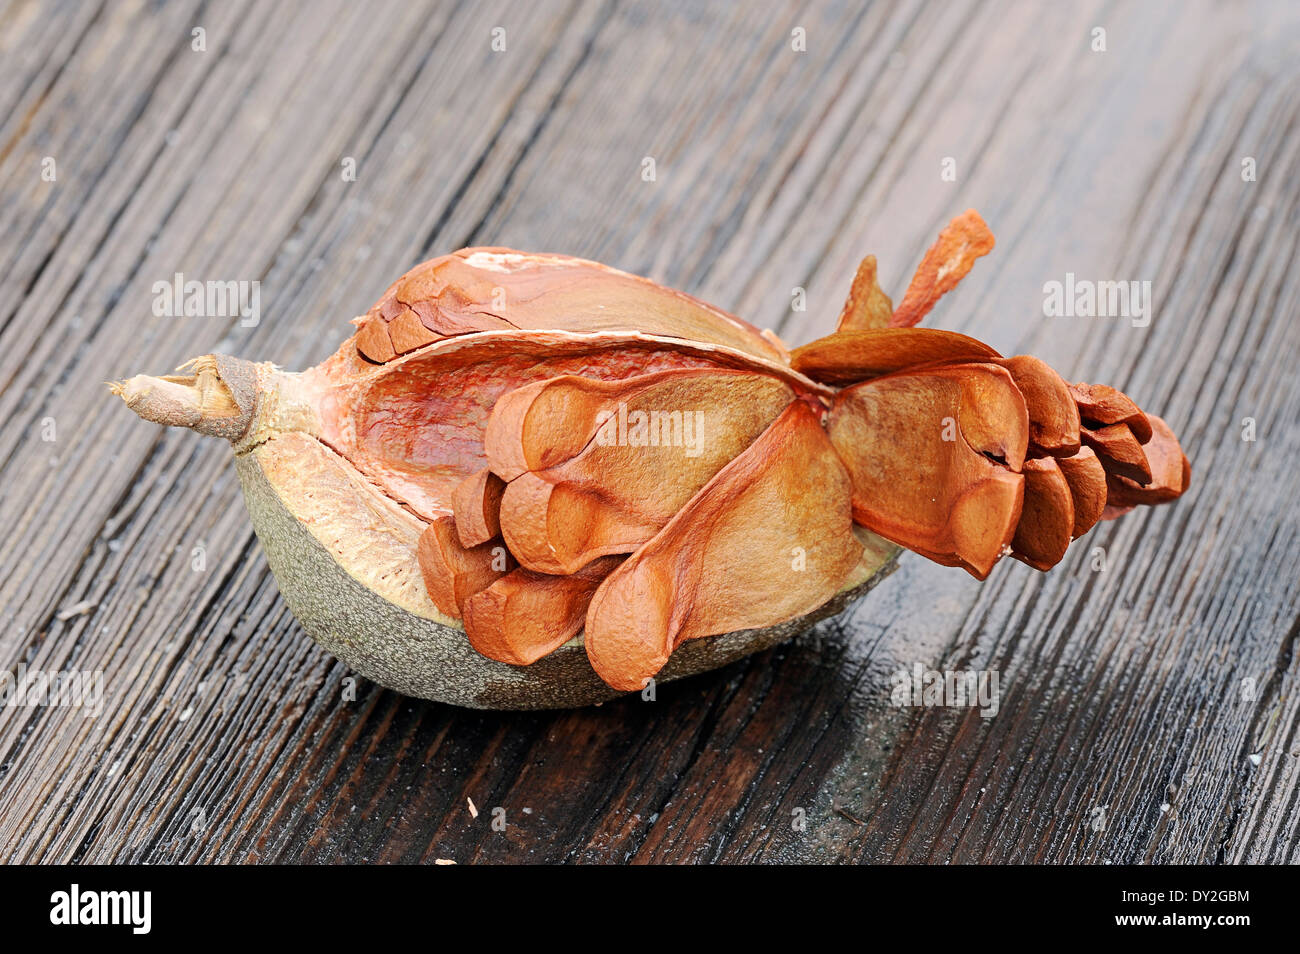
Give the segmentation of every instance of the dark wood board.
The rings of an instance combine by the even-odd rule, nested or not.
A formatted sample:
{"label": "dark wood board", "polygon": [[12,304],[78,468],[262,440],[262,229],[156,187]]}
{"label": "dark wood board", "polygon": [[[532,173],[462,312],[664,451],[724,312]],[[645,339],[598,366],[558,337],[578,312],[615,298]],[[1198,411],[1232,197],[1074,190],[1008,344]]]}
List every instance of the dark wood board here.
{"label": "dark wood board", "polygon": [[[20,0],[0,7],[0,670],[102,670],[107,694],[98,717],[58,707],[0,709],[0,859],[9,862],[1300,862],[1300,697],[1295,644],[1300,628],[1300,268],[1300,8],[1291,3],[670,3],[51,3]],[[102,383],[219,350],[302,369],[325,357],[393,278],[421,259],[466,245],[503,245],[592,257],[688,290],[801,343],[830,329],[859,258],[876,253],[885,287],[897,294],[940,225],[972,205],[991,223],[999,245],[927,322],[1049,360],[1069,378],[1113,383],[1171,421],[1194,463],[1193,489],[1179,502],[1099,526],[1049,575],[1005,561],[984,584],[912,555],[864,601],[795,642],[717,671],[592,710],[527,714],[473,712],[405,698],[358,680],[304,635],[280,599],[241,502],[226,446],[141,424]],[[1043,318],[1043,284],[1066,276],[1152,281],[1153,321]],[[174,275],[262,282],[262,321],[153,317],[151,286]],[[1000,711],[892,706],[890,674],[913,665],[999,672]],[[807,311],[791,310],[793,288],[807,289]]]}

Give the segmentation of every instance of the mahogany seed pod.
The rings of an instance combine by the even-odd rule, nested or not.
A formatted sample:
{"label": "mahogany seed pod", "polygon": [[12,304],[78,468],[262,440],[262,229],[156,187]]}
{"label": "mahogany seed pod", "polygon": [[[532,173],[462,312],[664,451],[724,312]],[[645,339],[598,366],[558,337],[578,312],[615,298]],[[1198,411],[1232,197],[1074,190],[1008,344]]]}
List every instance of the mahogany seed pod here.
{"label": "mahogany seed pod", "polygon": [[[747,373],[770,378],[813,404],[829,398],[830,389],[792,370],[779,340],[686,295],[591,262],[497,250],[468,250],[419,266],[393,286],[332,357],[300,374],[219,354],[198,358],[182,374],[161,378],[139,375],[112,387],[142,418],[229,439],[248,511],[285,601],[311,637],[362,676],[409,695],[477,708],[535,709],[591,705],[619,694],[591,669],[581,632],[529,665],[514,665],[476,652],[453,610],[472,607],[476,623],[524,618],[532,606],[585,608],[585,598],[601,577],[586,575],[533,594],[517,587],[532,576],[493,589],[489,574],[446,581],[439,609],[424,578],[458,548],[492,550],[500,488],[489,476],[483,435],[496,400],[528,385],[567,375],[612,382],[681,368]],[[892,570],[898,548],[864,531],[862,556],[821,604],[776,625],[690,641],[656,677],[662,682],[712,669],[790,638],[858,597]],[[438,526],[441,559],[419,560],[420,542]],[[514,642],[503,644],[501,655],[532,658]],[[492,288],[505,287],[504,306],[493,309]],[[455,512],[468,526],[456,529]]]}
{"label": "mahogany seed pod", "polygon": [[970,210],[949,223],[922,261],[897,310],[877,283],[874,258],[863,261],[835,332],[791,353],[778,338],[686,295],[596,263],[496,249],[469,249],[422,264],[394,283],[334,355],[300,375],[216,354],[194,360],[178,376],[133,378],[111,386],[142,418],[229,439],[252,520],[286,601],[311,636],[361,674],[402,692],[473,707],[538,708],[578,705],[715,667],[783,640],[840,609],[891,570],[897,544],[984,579],[1007,554],[1044,571],[1099,520],[1179,497],[1190,485],[1190,466],[1172,429],[1113,387],[1074,384],[1031,355],[1003,358],[976,338],[914,326],[994,244],[984,220]]}

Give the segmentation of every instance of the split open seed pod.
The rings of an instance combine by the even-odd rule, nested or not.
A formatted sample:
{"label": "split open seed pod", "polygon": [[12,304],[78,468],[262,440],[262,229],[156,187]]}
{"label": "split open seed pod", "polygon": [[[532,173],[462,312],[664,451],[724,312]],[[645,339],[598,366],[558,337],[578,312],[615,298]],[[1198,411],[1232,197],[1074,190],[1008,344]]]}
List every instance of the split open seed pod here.
{"label": "split open seed pod", "polygon": [[719,666],[780,642],[848,605],[891,570],[900,545],[983,578],[1005,554],[1047,570],[1097,521],[1135,506],[1170,501],[1186,490],[1191,471],[1171,428],[1113,388],[1065,382],[1037,358],[1006,357],[968,336],[913,327],[993,244],[986,225],[972,210],[954,220],[927,255],[896,311],[876,283],[874,258],[861,267],[835,332],[792,353],[774,336],[689,296],[590,261],[496,249],[467,249],[420,265],[391,286],[332,357],[300,374],[215,353],[193,360],[175,376],[131,378],[112,387],[141,418],[228,439],[253,524],[286,602],[312,637],[360,674],[406,694],[477,708],[545,708],[583,705]]}
{"label": "split open seed pod", "polygon": [[[358,673],[402,693],[465,706],[513,709],[579,706],[619,694],[591,668],[582,631],[589,602],[600,583],[797,400],[809,410],[831,391],[790,369],[784,346],[745,323],[688,296],[592,262],[496,250],[468,250],[423,264],[394,284],[332,357],[301,374],[218,354],[198,358],[172,377],[136,376],[114,388],[142,418],[229,439],[250,516],[285,601],[311,637]],[[850,523],[846,505],[837,530],[850,534],[851,560],[837,552],[835,565],[795,567],[789,548],[775,544],[763,558],[795,597],[774,619],[748,619],[683,645],[654,677],[661,682],[712,669],[790,638],[857,597],[892,569],[897,547]],[[652,436],[640,413],[664,415]],[[727,553],[720,552],[709,573],[726,574]],[[817,514],[822,503],[812,496],[800,512]],[[612,440],[596,440],[602,425]]]}

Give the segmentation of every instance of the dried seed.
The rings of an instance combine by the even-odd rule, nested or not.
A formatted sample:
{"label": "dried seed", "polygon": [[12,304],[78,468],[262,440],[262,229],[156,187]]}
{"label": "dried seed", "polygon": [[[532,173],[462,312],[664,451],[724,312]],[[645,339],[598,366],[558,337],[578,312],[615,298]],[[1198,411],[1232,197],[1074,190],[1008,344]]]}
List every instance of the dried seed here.
{"label": "dried seed", "polygon": [[794,369],[817,380],[833,385],[849,385],[895,372],[929,364],[983,361],[999,358],[996,351],[975,339],[957,333],[930,329],[902,328],[877,328],[866,330],[840,331],[796,349],[791,355],[791,364]]}
{"label": "dried seed", "polygon": [[1187,490],[1190,484],[1190,465],[1173,432],[1162,418],[1154,415],[1145,415],[1152,433],[1152,439],[1142,447],[1152,479],[1145,485],[1141,485],[1119,473],[1108,474],[1108,504],[1117,507],[1168,502],[1175,499]]}
{"label": "dried seed", "polygon": [[756,441],[721,471],[658,533],[601,584],[588,611],[585,634],[588,655],[594,669],[610,685],[623,690],[641,689],[663,666],[674,649],[684,641],[732,631],[771,626],[810,611],[830,597],[861,556],[862,548],[852,533],[848,479],[813,411],[803,402],[793,403]]}
{"label": "dried seed", "polygon": [[1080,418],[1078,409],[1065,381],[1042,360],[1026,355],[1020,355],[998,362],[1010,372],[1017,387],[1025,399],[1029,416],[1029,439],[1031,444],[1045,454],[1058,457],[1072,457],[1080,448]]}
{"label": "dried seed", "polygon": [[514,562],[499,539],[466,549],[460,542],[451,516],[443,515],[431,522],[419,539],[417,557],[430,597],[439,610],[452,618],[460,618],[464,604],[470,597],[483,590],[514,568]]}
{"label": "dried seed", "polygon": [[[584,424],[593,409],[601,425],[576,432],[589,438],[581,451],[565,462],[515,477],[507,486],[501,503],[501,529],[508,547],[524,567],[553,575],[573,572],[599,556],[631,552],[660,530],[713,475],[748,446],[796,396],[786,384],[770,376],[722,371],[680,370],[603,386],[594,381],[587,394],[600,394],[601,403],[585,406],[576,414]],[[570,409],[578,405],[545,400],[547,389],[532,403],[515,447],[547,443],[546,435],[572,432]],[[557,389],[569,395],[577,389],[572,381]]]}
{"label": "dried seed", "polygon": [[1152,477],[1149,462],[1140,444],[1126,423],[1117,423],[1094,429],[1082,426],[1080,430],[1081,440],[1095,451],[1107,473],[1126,477],[1143,485],[1150,483]]}
{"label": "dried seed", "polygon": [[1081,447],[1075,455],[1067,458],[1058,458],[1057,463],[1068,483],[1071,491],[1074,516],[1073,538],[1077,538],[1086,532],[1100,520],[1107,501],[1108,494],[1105,470],[1093,450],[1088,447]]}
{"label": "dried seed", "polygon": [[1012,555],[1039,570],[1048,570],[1062,560],[1073,537],[1075,518],[1071,488],[1056,460],[1050,457],[1025,460],[1022,472],[1025,480],[1023,506],[1012,543]]}
{"label": "dried seed", "polygon": [[972,268],[975,260],[991,251],[994,246],[994,238],[986,223],[974,209],[969,209],[946,226],[924,257],[891,321],[892,326],[907,327],[915,325],[929,312],[937,300],[953,288]]}
{"label": "dried seed", "polygon": [[836,397],[828,423],[830,438],[851,474],[854,519],[869,529],[945,564],[962,566],[979,578],[986,576],[1012,538],[1022,505],[1023,479],[1017,472],[1022,466],[1028,442],[1028,416],[1024,400],[1006,369],[990,364],[973,364],[899,373],[845,389]]}
{"label": "dried seed", "polygon": [[1085,421],[1101,425],[1126,424],[1139,443],[1144,444],[1151,439],[1152,433],[1146,417],[1132,400],[1124,393],[1110,386],[1081,383],[1069,385],[1071,394],[1077,404],[1080,415]]}
{"label": "dried seed", "polygon": [[483,468],[461,481],[453,493],[452,505],[458,537],[462,546],[469,548],[485,543],[500,534],[499,510],[506,483],[488,469]]}
{"label": "dried seed", "polygon": [[879,286],[877,279],[877,262],[875,256],[869,254],[861,261],[854,278],[849,295],[844,305],[837,324],[837,331],[859,330],[888,327],[894,310],[892,302]]}
{"label": "dried seed", "polygon": [[476,651],[489,658],[517,665],[527,665],[545,656],[573,637],[582,627],[590,601],[597,587],[621,561],[622,557],[608,557],[597,560],[568,576],[546,575],[522,568],[514,570],[470,598],[464,605],[464,624],[469,641]]}

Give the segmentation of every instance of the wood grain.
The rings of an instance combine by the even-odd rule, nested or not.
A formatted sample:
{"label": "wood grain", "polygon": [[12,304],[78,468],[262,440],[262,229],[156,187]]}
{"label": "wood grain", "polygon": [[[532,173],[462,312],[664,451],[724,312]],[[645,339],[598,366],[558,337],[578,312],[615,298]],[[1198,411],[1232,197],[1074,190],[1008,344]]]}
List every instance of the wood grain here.
{"label": "wood grain", "polygon": [[[0,670],[102,670],[107,698],[97,718],[69,708],[0,708],[0,859],[9,862],[949,862],[1300,862],[1300,703],[1294,647],[1300,630],[1299,385],[1300,14],[1289,4],[1088,3],[654,4],[578,0],[535,3],[17,3],[0,10]],[[1114,383],[1171,421],[1194,463],[1193,488],[1181,502],[1095,528],[1050,575],[1002,565],[984,585],[915,557],[853,609],[788,646],[638,698],[574,712],[494,715],[421,703],[360,682],[304,636],[281,602],[244,513],[226,447],[145,426],[109,398],[102,382],[218,350],[303,368],[323,358],[392,279],[423,257],[476,243],[591,256],[688,290],[801,343],[829,330],[861,255],[873,252],[895,297],[940,225],[972,205],[991,223],[999,244],[927,323],[976,335],[1006,353],[1033,351],[1074,379]],[[1152,281],[1153,321],[1042,318],[1042,286],[1065,276]],[[153,317],[151,285],[179,271],[192,278],[261,281],[262,321]],[[999,672],[1000,711],[891,706],[890,674],[910,665]],[[793,288],[807,289],[807,311],[791,310]],[[506,51],[492,52],[492,28],[505,27]],[[1107,52],[1090,49],[1096,26],[1106,29]],[[1257,180],[1242,181],[1242,158],[1255,158]],[[807,52],[790,48],[794,28],[806,30]]]}

